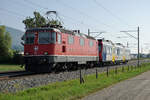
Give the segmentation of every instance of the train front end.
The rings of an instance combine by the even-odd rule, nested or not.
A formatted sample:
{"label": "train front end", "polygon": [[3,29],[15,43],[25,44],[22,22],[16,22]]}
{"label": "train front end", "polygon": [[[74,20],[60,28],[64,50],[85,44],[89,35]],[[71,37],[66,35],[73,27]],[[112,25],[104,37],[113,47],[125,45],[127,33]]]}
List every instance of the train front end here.
{"label": "train front end", "polygon": [[26,71],[43,72],[47,72],[51,71],[52,67],[54,61],[53,56],[55,53],[56,34],[56,31],[54,29],[48,28],[37,28],[33,29],[30,29],[26,30],[24,37],[25,44],[24,45],[24,53],[25,67]]}

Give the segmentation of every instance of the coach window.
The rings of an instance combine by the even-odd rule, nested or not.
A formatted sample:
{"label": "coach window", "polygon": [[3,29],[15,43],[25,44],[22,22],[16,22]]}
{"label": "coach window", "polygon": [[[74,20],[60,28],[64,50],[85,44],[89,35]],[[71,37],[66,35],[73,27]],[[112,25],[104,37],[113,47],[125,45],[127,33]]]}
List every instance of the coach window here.
{"label": "coach window", "polygon": [[112,54],[112,48],[110,48],[110,54]]}
{"label": "coach window", "polygon": [[58,44],[61,44],[61,35],[59,34],[57,34],[57,38]]}
{"label": "coach window", "polygon": [[74,42],[74,37],[72,36],[68,36],[68,44],[73,44]]}
{"label": "coach window", "polygon": [[120,55],[120,49],[117,49],[117,55]]}
{"label": "coach window", "polygon": [[102,53],[105,53],[105,46],[103,44],[103,49]]}
{"label": "coach window", "polygon": [[39,44],[49,44],[50,42],[50,32],[39,32],[39,39],[38,40]]}
{"label": "coach window", "polygon": [[93,45],[93,41],[91,39],[89,42],[89,46],[92,47]]}
{"label": "coach window", "polygon": [[106,46],[103,46],[103,53],[106,53]]}
{"label": "coach window", "polygon": [[80,38],[80,45],[83,46],[84,46],[84,39],[82,38]]}
{"label": "coach window", "polygon": [[98,47],[99,47],[99,52],[101,52],[102,47],[100,43]]}
{"label": "coach window", "polygon": [[106,46],[106,53],[109,54],[109,48],[110,47]]}
{"label": "coach window", "polygon": [[35,37],[34,33],[27,33],[25,36],[25,44],[34,44],[34,41]]}
{"label": "coach window", "polygon": [[120,53],[122,56],[123,52],[123,49],[120,49]]}
{"label": "coach window", "polygon": [[111,54],[111,48],[109,46],[109,54]]}
{"label": "coach window", "polygon": [[111,54],[111,48],[109,46],[109,54]]}
{"label": "coach window", "polygon": [[117,54],[117,49],[115,49],[115,54]]}
{"label": "coach window", "polygon": [[108,54],[110,54],[110,47],[108,47]]}

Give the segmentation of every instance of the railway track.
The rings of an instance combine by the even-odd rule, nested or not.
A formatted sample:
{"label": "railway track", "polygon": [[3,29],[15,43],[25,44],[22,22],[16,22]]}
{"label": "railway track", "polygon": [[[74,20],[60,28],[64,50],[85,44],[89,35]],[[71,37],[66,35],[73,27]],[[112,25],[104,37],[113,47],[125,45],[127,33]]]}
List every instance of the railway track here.
{"label": "railway track", "polygon": [[[8,72],[0,72],[0,80],[7,80],[19,78],[26,77],[34,75],[42,75],[43,73],[37,73],[24,71],[10,71]],[[126,65],[136,65],[137,64],[137,60],[133,60],[129,61]],[[107,69],[105,68],[109,66],[108,65],[105,66],[100,68],[99,67],[96,67],[100,69],[99,70],[99,72],[102,72],[107,71],[105,70]],[[113,65],[108,67],[111,68],[109,69],[111,69],[115,67],[126,66],[124,65]],[[140,60],[140,63],[149,62],[150,60],[149,59],[147,60]],[[59,72],[54,73],[56,72],[49,73],[45,73],[43,74],[58,74],[62,72],[63,71]],[[82,70],[84,70],[83,68]],[[70,72],[72,72],[71,70]]]}
{"label": "railway track", "polygon": [[8,72],[0,72],[0,80],[6,80],[15,78],[20,77],[22,77],[35,74],[34,72],[20,71],[12,71]]}

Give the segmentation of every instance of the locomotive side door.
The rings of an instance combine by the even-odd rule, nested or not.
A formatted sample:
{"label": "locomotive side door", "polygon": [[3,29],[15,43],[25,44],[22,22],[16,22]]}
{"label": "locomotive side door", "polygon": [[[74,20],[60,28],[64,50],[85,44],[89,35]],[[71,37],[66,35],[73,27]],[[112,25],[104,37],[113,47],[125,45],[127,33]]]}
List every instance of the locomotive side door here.
{"label": "locomotive side door", "polygon": [[62,36],[62,54],[65,55],[66,53],[66,40],[65,36]]}

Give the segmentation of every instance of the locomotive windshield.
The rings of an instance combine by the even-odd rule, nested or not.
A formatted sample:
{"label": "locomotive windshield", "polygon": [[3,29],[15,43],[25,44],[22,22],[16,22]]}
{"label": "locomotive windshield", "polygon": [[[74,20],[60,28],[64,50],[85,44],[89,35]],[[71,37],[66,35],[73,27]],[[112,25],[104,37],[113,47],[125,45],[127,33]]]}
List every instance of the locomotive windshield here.
{"label": "locomotive windshield", "polygon": [[55,43],[56,39],[56,33],[54,32],[39,32],[38,35],[39,33],[38,38],[38,43],[40,44],[44,44]]}
{"label": "locomotive windshield", "polygon": [[50,33],[48,32],[39,32],[39,36],[38,34],[39,38],[39,44],[45,44],[50,43]]}
{"label": "locomotive windshield", "polygon": [[34,33],[29,33],[25,35],[25,44],[34,44],[34,41],[35,37]]}

